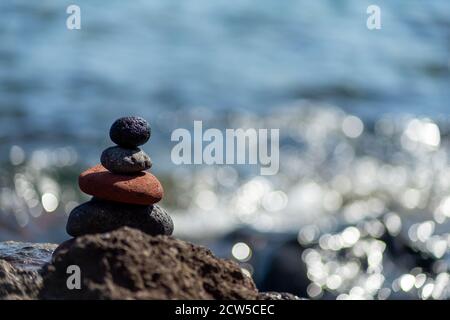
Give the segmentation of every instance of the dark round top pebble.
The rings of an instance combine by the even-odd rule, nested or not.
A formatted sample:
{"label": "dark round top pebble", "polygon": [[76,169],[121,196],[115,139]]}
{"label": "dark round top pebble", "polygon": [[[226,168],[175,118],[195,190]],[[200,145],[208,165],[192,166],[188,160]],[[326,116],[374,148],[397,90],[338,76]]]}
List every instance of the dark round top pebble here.
{"label": "dark round top pebble", "polygon": [[149,125],[147,121],[140,117],[131,116],[129,117],[123,117],[116,120],[112,125],[110,131],[110,137],[112,141],[120,146],[128,148],[134,148],[138,146],[142,145],[148,141],[151,135],[151,130]]}

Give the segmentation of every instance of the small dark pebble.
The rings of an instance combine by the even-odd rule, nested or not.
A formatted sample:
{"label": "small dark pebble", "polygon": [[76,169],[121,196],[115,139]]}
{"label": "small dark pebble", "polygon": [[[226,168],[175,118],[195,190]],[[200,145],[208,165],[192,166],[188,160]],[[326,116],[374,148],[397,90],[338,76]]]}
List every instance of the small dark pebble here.
{"label": "small dark pebble", "polygon": [[143,151],[139,148],[135,148],[131,149],[116,146],[114,147],[110,147],[104,150],[101,156],[101,164],[107,169],[112,172],[117,173],[124,173],[124,174],[140,172],[151,168],[152,164],[150,157]]}
{"label": "small dark pebble", "polygon": [[86,234],[102,233],[112,231],[121,227],[126,226],[140,230],[150,235],[171,235],[173,231],[173,223],[170,217],[164,209],[157,205],[143,206],[107,201],[95,198],[78,206],[72,210],[69,216],[66,228],[68,234],[74,237],[77,237]]}
{"label": "small dark pebble", "polygon": [[308,299],[301,298],[293,294],[284,292],[260,292],[258,296],[258,300],[306,300]]}
{"label": "small dark pebble", "polygon": [[148,123],[144,118],[131,116],[129,117],[123,117],[116,120],[111,127],[110,132],[110,137],[113,142],[121,146],[128,148],[133,148],[143,144],[147,142],[151,135],[151,131],[150,127]]}

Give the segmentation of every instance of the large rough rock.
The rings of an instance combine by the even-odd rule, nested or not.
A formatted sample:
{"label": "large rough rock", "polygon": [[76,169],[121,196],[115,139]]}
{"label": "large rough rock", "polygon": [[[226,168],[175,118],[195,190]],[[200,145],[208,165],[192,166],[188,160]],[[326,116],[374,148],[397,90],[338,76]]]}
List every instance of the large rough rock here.
{"label": "large rough rock", "polygon": [[[291,294],[271,292],[265,293],[258,292],[251,278],[245,276],[235,262],[216,258],[208,249],[166,236],[151,236],[135,229],[125,227],[109,233],[88,235],[66,241],[58,247],[54,244],[40,244],[13,242],[0,242],[0,299],[252,299],[275,300],[298,299]],[[77,264],[81,270],[81,290],[68,290],[67,285],[67,266]]]}
{"label": "large rough rock", "polygon": [[22,300],[35,299],[40,291],[42,284],[42,279],[39,273],[35,271],[28,271],[17,269],[5,260],[0,260],[0,299],[11,300]]}
{"label": "large rough rock", "polygon": [[[258,293],[252,279],[243,274],[240,268],[235,262],[216,258],[208,249],[166,236],[151,236],[135,229],[125,227],[108,233],[82,236],[63,245],[55,252],[52,263],[46,267],[43,290],[40,297],[46,299],[258,299]],[[66,283],[68,275],[66,272],[69,265],[78,265],[81,271],[81,289],[68,290]]]}
{"label": "large rough rock", "polygon": [[52,254],[57,245],[51,244],[41,244],[25,243],[10,241],[5,242],[0,242],[0,299],[36,299],[42,287],[42,278],[40,272],[41,267],[49,262]]}

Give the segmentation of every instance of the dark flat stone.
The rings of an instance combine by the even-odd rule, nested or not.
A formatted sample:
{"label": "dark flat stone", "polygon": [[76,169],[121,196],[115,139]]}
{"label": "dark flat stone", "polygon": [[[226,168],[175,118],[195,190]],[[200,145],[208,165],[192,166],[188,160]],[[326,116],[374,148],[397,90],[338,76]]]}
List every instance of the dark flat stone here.
{"label": "dark flat stone", "polygon": [[166,211],[157,205],[136,205],[114,202],[93,198],[93,199],[74,208],[69,216],[66,228],[68,234],[75,237],[87,234],[103,233],[117,229],[121,227],[126,226],[140,230],[150,235],[171,235],[173,231],[173,223]]}

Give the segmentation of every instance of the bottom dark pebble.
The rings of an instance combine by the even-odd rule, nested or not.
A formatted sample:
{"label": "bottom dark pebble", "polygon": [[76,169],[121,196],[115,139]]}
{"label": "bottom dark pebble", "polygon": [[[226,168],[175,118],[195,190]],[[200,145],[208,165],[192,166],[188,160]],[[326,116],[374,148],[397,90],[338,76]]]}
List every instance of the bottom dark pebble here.
{"label": "bottom dark pebble", "polygon": [[68,234],[74,237],[89,234],[102,233],[112,231],[121,227],[126,226],[140,230],[150,235],[171,235],[173,232],[173,224],[172,220],[166,211],[158,205],[142,206],[144,205],[134,205],[103,200],[96,198],[92,198],[91,200],[78,206],[72,210],[69,216],[66,228]]}

